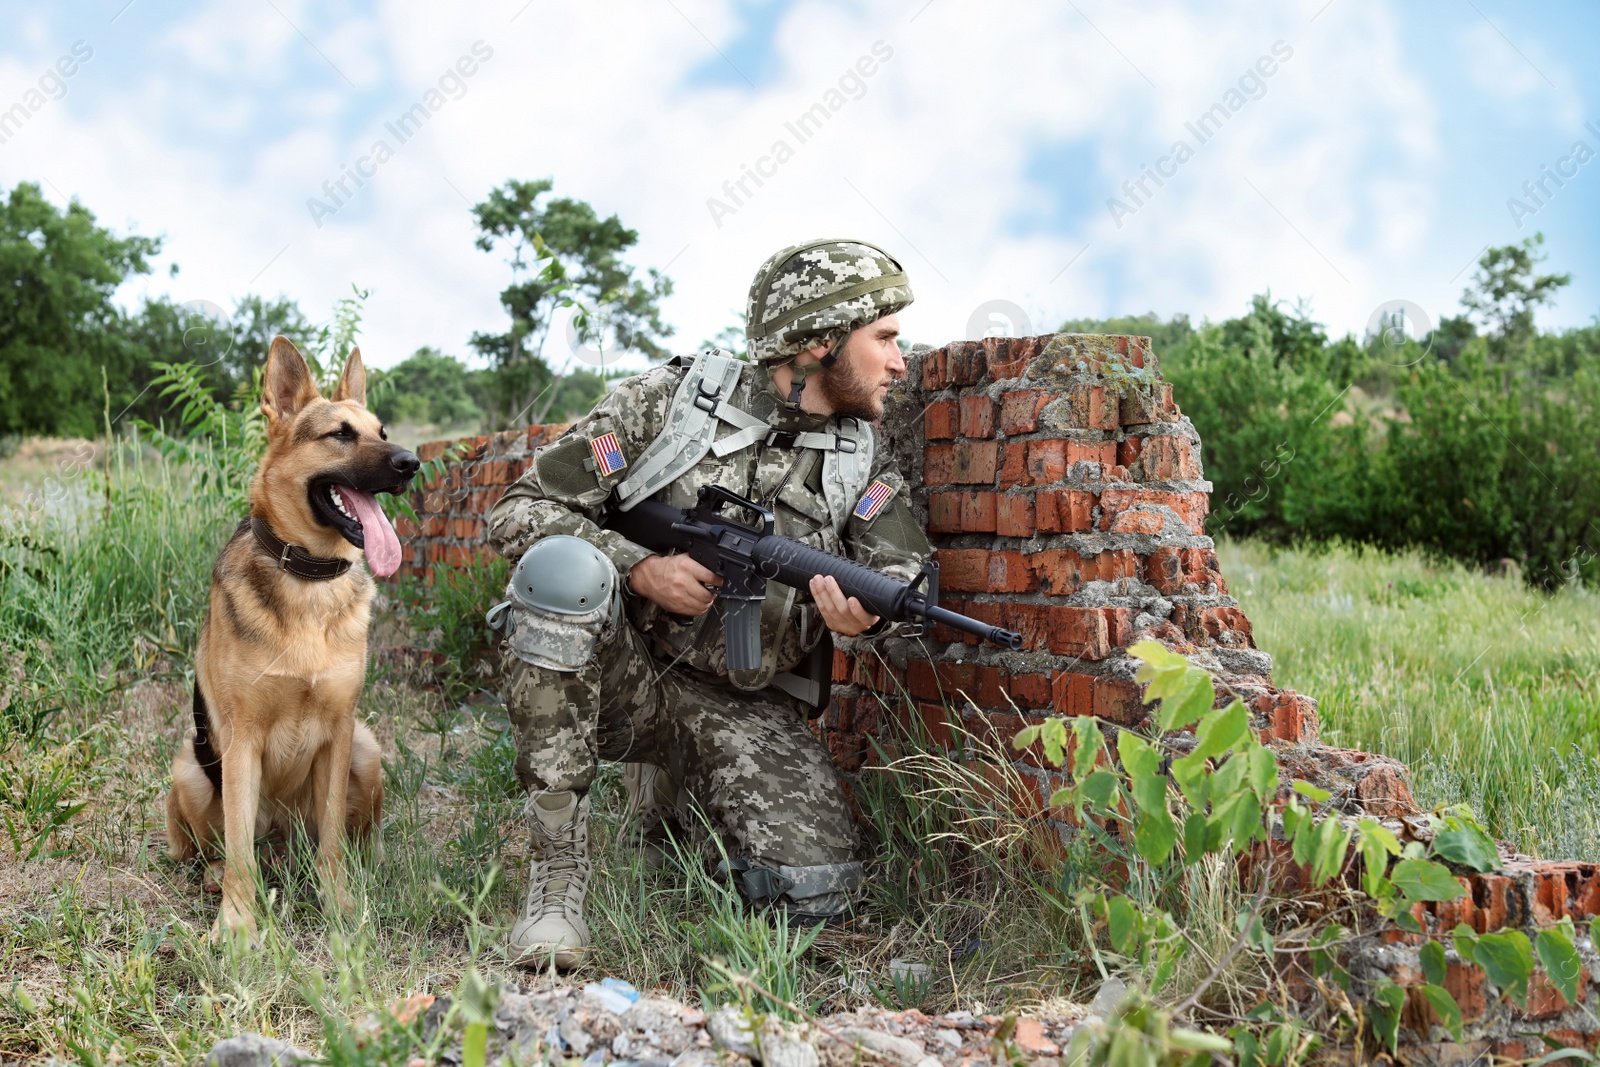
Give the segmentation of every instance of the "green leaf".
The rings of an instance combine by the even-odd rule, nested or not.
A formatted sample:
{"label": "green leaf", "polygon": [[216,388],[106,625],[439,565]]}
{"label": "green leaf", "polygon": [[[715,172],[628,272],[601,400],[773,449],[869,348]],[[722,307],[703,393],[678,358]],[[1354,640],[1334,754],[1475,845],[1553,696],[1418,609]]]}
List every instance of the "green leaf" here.
{"label": "green leaf", "polygon": [[1064,763],[1068,738],[1066,727],[1062,719],[1052,718],[1042,724],[1046,760],[1053,766],[1060,767]]}
{"label": "green leaf", "polygon": [[1363,886],[1368,895],[1380,899],[1393,893],[1393,886],[1385,876],[1390,855],[1400,855],[1401,846],[1396,837],[1373,818],[1367,817],[1359,820],[1360,848],[1364,863]]}
{"label": "green leaf", "polygon": [[1422,946],[1419,952],[1420,960],[1427,983],[1435,985],[1442,985],[1447,971],[1446,955],[1443,944],[1439,941],[1431,940]]}
{"label": "green leaf", "polygon": [[1249,779],[1251,787],[1262,804],[1268,804],[1272,802],[1278,788],[1279,778],[1275,753],[1264,747],[1258,746],[1251,749],[1249,753]]}
{"label": "green leaf", "polygon": [[1042,732],[1042,727],[1038,725],[1030,725],[1020,730],[1013,736],[1012,745],[1018,751],[1024,750],[1038,740]]}
{"label": "green leaf", "polygon": [[1466,823],[1455,829],[1441,831],[1434,837],[1433,848],[1435,853],[1447,860],[1478,872],[1494,870],[1499,864],[1498,850],[1490,837],[1474,824]]}
{"label": "green leaf", "polygon": [[1441,864],[1427,860],[1401,859],[1395,866],[1390,876],[1391,882],[1411,901],[1451,901],[1465,895],[1466,891],[1448,869]]}
{"label": "green leaf", "polygon": [[1325,802],[1331,799],[1332,793],[1303,780],[1297,780],[1290,786],[1293,790],[1307,797],[1314,802],[1319,803]]}
{"label": "green leaf", "polygon": [[1261,807],[1254,793],[1245,793],[1240,795],[1234,809],[1230,829],[1235,849],[1240,851],[1249,846],[1253,840],[1264,835],[1265,829],[1261,823]]}
{"label": "green leaf", "polygon": [[1248,1028],[1241,1026],[1233,1028],[1229,1031],[1233,1038],[1235,1057],[1237,1067],[1262,1067],[1259,1044],[1255,1036]]}
{"label": "green leaf", "polygon": [[1579,985],[1581,973],[1581,962],[1567,930],[1558,927],[1540,931],[1536,938],[1536,951],[1550,981],[1568,1002],[1574,1004],[1580,1002]]}
{"label": "green leaf", "polygon": [[1513,930],[1479,936],[1473,958],[1484,970],[1491,982],[1520,1005],[1525,1005],[1528,989],[1528,981],[1534,969],[1534,957],[1532,945],[1521,931]]}
{"label": "green leaf", "polygon": [[1150,639],[1144,639],[1131,646],[1128,650],[1130,655],[1142,661],[1144,665],[1139,668],[1139,681],[1147,681],[1143,674],[1146,669],[1184,667],[1188,665],[1187,659],[1158,642]]}
{"label": "green leaf", "polygon": [[1233,1050],[1231,1042],[1222,1036],[1184,1028],[1174,1028],[1169,1035],[1169,1043],[1175,1047],[1202,1052],[1226,1053]]}
{"label": "green leaf", "polygon": [[1196,732],[1198,744],[1190,755],[1202,758],[1214,757],[1230,750],[1248,733],[1249,725],[1248,712],[1242,703],[1236,700],[1224,708],[1213,710],[1204,715]]}
{"label": "green leaf", "polygon": [[1136,779],[1142,776],[1155,776],[1160,764],[1160,755],[1158,751],[1136,735],[1128,731],[1120,731],[1117,742],[1119,760],[1130,778]]}
{"label": "green leaf", "polygon": [[1199,810],[1205,806],[1210,796],[1210,777],[1206,760],[1202,758],[1197,760],[1190,756],[1186,756],[1173,761],[1171,765],[1171,776],[1186,799],[1194,809]]}
{"label": "green leaf", "polygon": [[1167,811],[1163,808],[1140,815],[1135,830],[1135,846],[1141,856],[1151,863],[1158,866],[1167,862],[1177,842],[1177,826]]}
{"label": "green leaf", "polygon": [[1464,923],[1458,923],[1452,932],[1453,943],[1458,955],[1466,962],[1476,962],[1476,949],[1478,941],[1478,936],[1473,928]]}
{"label": "green leaf", "polygon": [[1104,809],[1109,806],[1115,793],[1119,778],[1115,773],[1104,770],[1096,770],[1083,780],[1080,789],[1081,794],[1095,809]]}
{"label": "green leaf", "polygon": [[1104,739],[1097,722],[1092,716],[1075,717],[1072,727],[1076,741],[1074,750],[1072,775],[1080,781],[1093,772],[1104,747]]}
{"label": "green leaf", "polygon": [[1461,1009],[1449,992],[1437,984],[1430,983],[1421,987],[1421,992],[1440,1019],[1442,1023],[1456,1041],[1461,1041],[1463,1019]]}
{"label": "green leaf", "polygon": [[1375,1035],[1394,1052],[1397,1048],[1400,1015],[1405,999],[1404,989],[1388,981],[1374,988],[1372,995],[1372,1024]]}
{"label": "green leaf", "polygon": [[1343,869],[1352,832],[1342,828],[1337,819],[1327,818],[1318,827],[1311,871],[1314,884],[1319,885],[1336,876]]}
{"label": "green leaf", "polygon": [[1143,925],[1140,914],[1126,898],[1121,896],[1115,896],[1108,899],[1107,904],[1108,931],[1111,943],[1115,950],[1125,955],[1133,955],[1138,946]]}
{"label": "green leaf", "polygon": [[1159,724],[1164,731],[1181,729],[1198,720],[1215,702],[1215,689],[1210,675],[1200,668],[1187,668],[1171,695],[1165,695],[1162,701]]}
{"label": "green leaf", "polygon": [[1207,821],[1204,814],[1194,810],[1186,818],[1183,830],[1183,839],[1186,864],[1198,863],[1205,855],[1207,838]]}

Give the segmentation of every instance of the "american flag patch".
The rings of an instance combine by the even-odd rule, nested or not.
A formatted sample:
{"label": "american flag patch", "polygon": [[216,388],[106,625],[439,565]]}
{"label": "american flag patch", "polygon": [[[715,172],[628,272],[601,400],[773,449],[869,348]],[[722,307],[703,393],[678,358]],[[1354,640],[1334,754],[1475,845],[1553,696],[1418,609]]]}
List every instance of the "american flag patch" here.
{"label": "american flag patch", "polygon": [[869,521],[875,517],[893,497],[894,491],[890,486],[880,480],[875,480],[860,500],[853,512],[854,517]]}
{"label": "american flag patch", "polygon": [[604,478],[624,468],[628,465],[614,433],[607,433],[591,440],[591,448],[600,476]]}

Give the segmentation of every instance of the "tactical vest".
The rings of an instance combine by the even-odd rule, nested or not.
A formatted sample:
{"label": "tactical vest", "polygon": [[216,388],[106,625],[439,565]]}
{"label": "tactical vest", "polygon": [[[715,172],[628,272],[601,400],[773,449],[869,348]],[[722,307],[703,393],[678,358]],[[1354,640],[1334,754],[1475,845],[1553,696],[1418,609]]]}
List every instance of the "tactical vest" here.
{"label": "tactical vest", "polygon": [[[625,512],[692,469],[710,452],[719,458],[759,443],[823,451],[822,486],[834,530],[842,531],[869,480],[874,454],[874,433],[851,416],[838,417],[838,432],[803,432],[776,430],[763,420],[728,403],[747,363],[710,347],[698,353],[674,395],[662,431],[634,462],[632,475],[616,486],[617,506]],[[717,439],[719,425],[732,426],[735,431]]]}
{"label": "tactical vest", "polygon": [[[785,447],[814,449],[823,453],[822,489],[834,530],[841,534],[870,479],[875,445],[872,429],[850,415],[836,418],[837,432],[780,430],[729,402],[748,363],[710,347],[697,354],[674,395],[661,432],[634,461],[632,474],[615,487],[616,506],[625,512],[694,468],[709,452],[719,458],[760,443]],[[741,689],[758,690],[772,684],[820,711],[827,701],[832,643],[826,629],[800,672],[780,671],[769,661],[749,677],[728,676],[730,683]],[[732,426],[733,431],[718,439],[717,434],[720,425]],[[791,589],[786,605],[794,601]]]}

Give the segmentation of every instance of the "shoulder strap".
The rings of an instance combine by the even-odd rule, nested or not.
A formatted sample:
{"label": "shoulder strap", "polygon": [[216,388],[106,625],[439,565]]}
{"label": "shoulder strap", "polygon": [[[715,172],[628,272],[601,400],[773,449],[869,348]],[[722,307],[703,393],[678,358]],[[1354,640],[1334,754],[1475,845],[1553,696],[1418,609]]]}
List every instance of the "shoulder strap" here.
{"label": "shoulder strap", "polygon": [[711,449],[718,422],[716,411],[737,384],[743,362],[710,347],[697,354],[675,393],[662,431],[644,450],[635,462],[632,474],[616,487],[619,510],[627,511],[696,465]]}

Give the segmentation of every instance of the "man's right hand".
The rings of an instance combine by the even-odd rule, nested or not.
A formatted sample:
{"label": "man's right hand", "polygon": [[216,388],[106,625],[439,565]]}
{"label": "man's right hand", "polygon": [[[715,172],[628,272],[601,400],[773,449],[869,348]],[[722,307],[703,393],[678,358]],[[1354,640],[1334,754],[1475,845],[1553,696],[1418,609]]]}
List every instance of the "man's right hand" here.
{"label": "man's right hand", "polygon": [[633,592],[650,600],[672,614],[691,617],[701,616],[710,608],[717,594],[706,586],[721,586],[724,580],[706,568],[685,553],[670,556],[650,555],[639,561],[629,571],[628,580]]}

